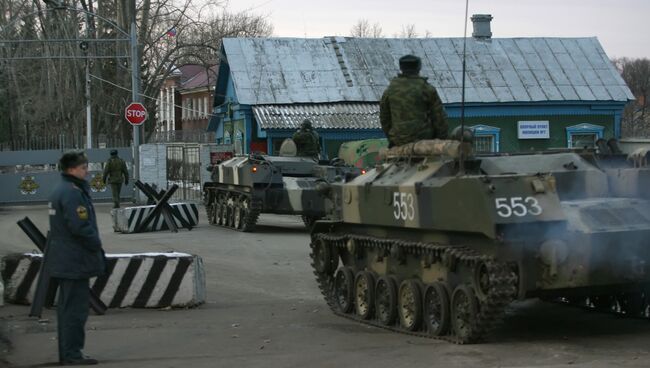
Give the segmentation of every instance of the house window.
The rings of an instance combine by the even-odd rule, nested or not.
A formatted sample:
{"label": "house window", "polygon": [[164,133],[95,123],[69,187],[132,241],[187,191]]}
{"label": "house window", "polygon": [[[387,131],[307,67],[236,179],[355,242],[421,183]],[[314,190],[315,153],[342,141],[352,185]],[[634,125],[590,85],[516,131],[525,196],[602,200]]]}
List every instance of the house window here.
{"label": "house window", "polygon": [[604,127],[602,126],[585,123],[583,124],[575,125],[566,128],[567,134],[567,146],[570,148],[581,148],[586,147],[591,148],[595,147],[595,141],[603,137]]}
{"label": "house window", "polygon": [[486,153],[499,152],[500,132],[500,128],[484,125],[475,125],[475,126],[468,127],[473,130],[474,134],[474,149],[476,153]]}

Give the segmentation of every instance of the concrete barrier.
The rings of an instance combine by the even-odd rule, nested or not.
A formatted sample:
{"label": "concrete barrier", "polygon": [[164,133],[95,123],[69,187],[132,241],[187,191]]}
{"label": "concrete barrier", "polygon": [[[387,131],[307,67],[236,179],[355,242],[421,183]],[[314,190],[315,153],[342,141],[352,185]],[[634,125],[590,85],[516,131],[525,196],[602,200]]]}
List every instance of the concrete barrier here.
{"label": "concrete barrier", "polygon": [[[113,226],[115,231],[125,233],[133,233],[139,225],[155,207],[154,205],[148,205],[144,206],[139,206],[114,209],[110,212],[113,220]],[[171,203],[172,208],[177,210],[181,217],[192,226],[198,226],[198,209],[196,204],[192,203]],[[146,232],[156,231],[167,230],[169,229],[163,218],[162,214],[158,214],[155,218],[147,227]],[[181,225],[177,219],[174,220],[179,228]]]}
{"label": "concrete barrier", "polygon": [[[205,303],[205,278],[202,260],[199,256],[176,252],[170,253],[107,254],[107,275],[91,279],[90,286],[105,304],[110,308],[134,307],[139,308],[191,307]],[[31,304],[42,259],[42,254],[26,253],[24,254],[12,254],[2,258],[2,279],[5,284],[4,298],[7,302],[17,304]]]}

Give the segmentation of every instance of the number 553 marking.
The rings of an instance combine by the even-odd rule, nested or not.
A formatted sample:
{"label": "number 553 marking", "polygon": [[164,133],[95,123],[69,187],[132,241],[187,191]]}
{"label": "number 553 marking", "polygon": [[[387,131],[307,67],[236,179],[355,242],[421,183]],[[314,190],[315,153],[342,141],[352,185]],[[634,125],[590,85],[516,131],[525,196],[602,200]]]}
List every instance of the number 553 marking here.
{"label": "number 553 marking", "polygon": [[523,217],[529,214],[534,216],[538,216],[542,214],[543,210],[536,198],[529,196],[527,197],[513,197],[507,198],[503,197],[495,199],[495,203],[497,214],[501,217],[507,218],[512,216]]}
{"label": "number 553 marking", "polygon": [[393,192],[393,215],[396,220],[413,220],[415,216],[414,198],[413,194],[409,193],[399,192]]}

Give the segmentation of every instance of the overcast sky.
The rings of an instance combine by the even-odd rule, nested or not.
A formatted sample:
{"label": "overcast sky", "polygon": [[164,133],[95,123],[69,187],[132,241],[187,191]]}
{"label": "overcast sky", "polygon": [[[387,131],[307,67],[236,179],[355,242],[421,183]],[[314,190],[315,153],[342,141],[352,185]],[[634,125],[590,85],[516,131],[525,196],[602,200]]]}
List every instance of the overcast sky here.
{"label": "overcast sky", "polygon": [[[597,36],[609,57],[650,57],[650,31],[648,25],[650,18],[650,0],[470,0],[469,14],[493,14],[492,29],[493,37],[538,37],[542,36],[565,37]],[[433,37],[463,37],[465,1],[461,0],[242,0],[230,0],[229,9],[237,11],[248,10],[268,16],[274,27],[274,36],[315,38],[334,35],[349,35],[352,25],[362,17],[372,23],[380,23],[385,36],[393,36],[401,31],[402,25],[413,24],[421,35],[428,30]],[[472,32],[471,21],[468,26],[468,36]]]}

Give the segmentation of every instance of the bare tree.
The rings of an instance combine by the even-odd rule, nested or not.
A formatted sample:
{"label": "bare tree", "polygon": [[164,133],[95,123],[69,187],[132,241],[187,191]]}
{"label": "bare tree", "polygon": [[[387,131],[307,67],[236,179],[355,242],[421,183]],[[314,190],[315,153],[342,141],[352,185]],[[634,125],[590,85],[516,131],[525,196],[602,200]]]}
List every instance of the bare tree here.
{"label": "bare tree", "polygon": [[366,38],[379,38],[384,37],[381,25],[379,23],[375,23],[371,25],[367,19],[362,18],[357,21],[352,27],[349,34],[353,37]]}
{"label": "bare tree", "polygon": [[635,97],[637,100],[629,104],[624,111],[622,120],[623,130],[623,134],[627,136],[650,136],[650,116],[647,112],[650,103],[647,98],[650,98],[650,59],[646,58],[635,59],[623,58],[612,60]]}
{"label": "bare tree", "polygon": [[408,24],[406,25],[402,25],[402,29],[398,36],[401,38],[416,38],[418,37],[418,33],[414,24]]}
{"label": "bare tree", "polygon": [[[250,36],[269,36],[272,32],[272,27],[265,17],[245,12],[235,13],[227,11],[224,2],[211,2],[207,5],[195,0],[138,0],[136,12],[143,100],[151,115],[155,116],[157,99],[162,82],[176,68],[187,63],[201,64],[209,67],[219,62],[221,40],[225,37]],[[80,138],[85,134],[84,59],[29,61],[27,60],[0,62],[0,141],[7,137],[23,138],[65,132]],[[3,33],[1,38],[18,40],[89,39],[87,53],[93,55],[100,53],[129,56],[128,44],[105,41],[125,37],[117,28],[128,32],[132,16],[130,10],[131,0],[67,0],[63,1],[23,0],[0,0],[0,29]],[[93,133],[130,140],[132,129],[123,120],[123,110],[131,98],[130,58],[91,59],[93,128]],[[78,44],[38,43],[42,55],[80,55]],[[70,7],[98,14],[101,18],[88,17],[82,12],[69,11],[61,8],[61,2]],[[0,46],[0,52],[15,54],[23,51],[26,46],[14,47]],[[147,133],[155,130],[154,118],[145,125]],[[4,27],[11,22],[14,27]],[[107,23],[100,18],[112,20]]]}

